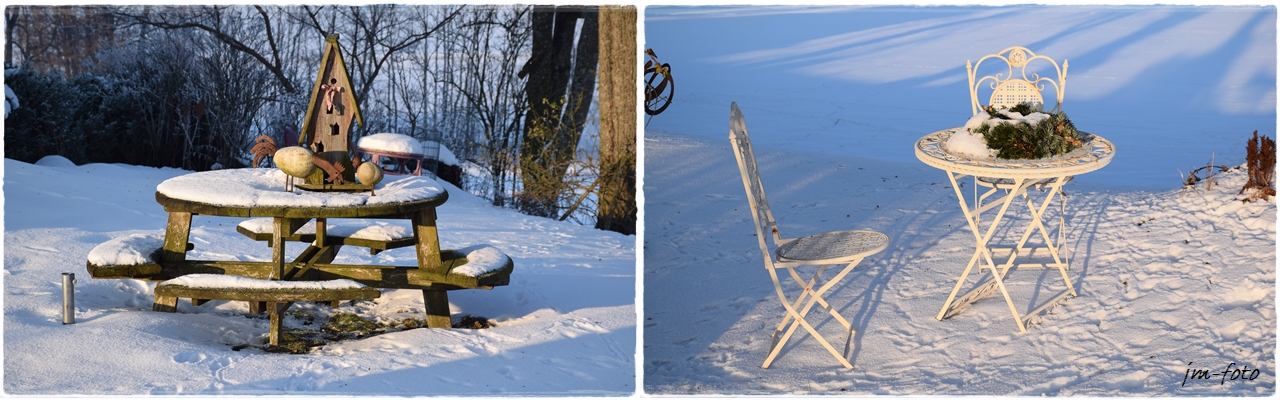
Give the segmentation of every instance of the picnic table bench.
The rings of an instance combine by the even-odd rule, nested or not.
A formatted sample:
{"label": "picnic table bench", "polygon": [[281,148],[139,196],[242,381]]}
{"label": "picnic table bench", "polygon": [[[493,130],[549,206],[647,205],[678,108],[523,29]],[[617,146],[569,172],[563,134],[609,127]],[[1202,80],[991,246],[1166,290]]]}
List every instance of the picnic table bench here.
{"label": "picnic table bench", "polygon": [[270,323],[268,343],[273,346],[278,345],[283,332],[282,314],[293,302],[312,301],[335,301],[379,298],[380,291],[347,279],[324,281],[271,281],[230,275],[192,274],[158,283],[155,289],[154,311],[176,312],[178,297],[197,299],[239,300],[252,302],[267,302]]}

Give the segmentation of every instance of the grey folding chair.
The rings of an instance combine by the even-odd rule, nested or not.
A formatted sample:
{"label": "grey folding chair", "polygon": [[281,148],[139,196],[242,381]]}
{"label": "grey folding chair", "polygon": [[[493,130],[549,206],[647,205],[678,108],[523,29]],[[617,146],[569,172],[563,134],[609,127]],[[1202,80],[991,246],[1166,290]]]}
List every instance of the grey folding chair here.
{"label": "grey folding chair", "polygon": [[[798,327],[802,327],[847,368],[853,368],[848,359],[855,330],[850,322],[844,318],[823,298],[824,294],[838,283],[866,257],[884,250],[888,245],[889,239],[884,233],[866,230],[837,231],[796,238],[782,238],[767,201],[742,113],[735,102],[731,105],[730,136],[749,202],[766,268],[772,279],[778,296],[786,313],[773,334],[770,351],[761,368],[768,368]],[[819,305],[848,330],[843,353],[837,351],[805,318],[815,304]],[[789,299],[778,277],[778,269],[784,269],[803,289],[794,301]],[[811,279],[806,280],[795,270],[801,266],[819,266]],[[844,265],[843,269],[828,280],[821,282],[823,272],[832,265]],[[771,252],[765,236],[771,237],[774,248]]]}

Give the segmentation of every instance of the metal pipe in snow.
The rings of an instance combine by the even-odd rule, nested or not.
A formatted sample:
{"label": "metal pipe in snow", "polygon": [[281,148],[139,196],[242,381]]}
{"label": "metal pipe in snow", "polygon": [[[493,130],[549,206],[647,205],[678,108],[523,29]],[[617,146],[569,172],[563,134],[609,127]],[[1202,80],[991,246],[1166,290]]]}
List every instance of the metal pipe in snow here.
{"label": "metal pipe in snow", "polygon": [[62,273],[62,285],[63,315],[63,324],[75,324],[74,291],[75,277],[74,273]]}

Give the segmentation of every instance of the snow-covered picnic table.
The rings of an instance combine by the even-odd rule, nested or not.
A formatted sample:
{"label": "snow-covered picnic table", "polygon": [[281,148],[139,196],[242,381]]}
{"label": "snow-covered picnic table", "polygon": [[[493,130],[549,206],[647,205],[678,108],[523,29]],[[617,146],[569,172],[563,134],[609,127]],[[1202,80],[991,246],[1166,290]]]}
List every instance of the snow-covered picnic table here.
{"label": "snow-covered picnic table", "polygon": [[[1065,199],[1060,213],[1056,242],[1051,238],[1043,220],[1051,200],[1073,176],[1095,171],[1107,165],[1114,157],[1115,147],[1111,142],[1099,136],[1081,132],[1084,144],[1074,151],[1056,157],[1028,160],[1013,160],[975,156],[972,151],[956,148],[967,144],[949,140],[964,128],[952,128],[931,133],[918,140],[914,147],[917,158],[926,164],[946,171],[975,240],[975,251],[936,318],[941,320],[957,313],[967,305],[984,297],[997,287],[1006,301],[1020,331],[1025,332],[1025,326],[1030,319],[1069,295],[1074,296],[1075,290],[1067,273],[1070,258],[1065,254],[1064,235]],[[1025,314],[1020,314],[1002,280],[1013,267],[1032,268],[1057,268],[1065,282],[1066,290]],[[1018,196],[1023,197],[1030,212],[1030,222],[1014,247],[991,247],[992,237],[1013,201]],[[957,295],[975,265],[992,272],[992,279],[956,299]],[[971,208],[962,191],[963,186],[958,179],[973,176],[974,203]],[[1049,193],[1038,207],[1032,201],[1027,189],[1034,187]],[[1000,208],[983,233],[981,213],[996,207]],[[1027,247],[1027,242],[1037,228],[1044,243],[1042,247]],[[1043,261],[1036,263],[1015,263],[1019,256],[1036,257]],[[993,257],[994,253],[1009,253],[1008,258],[998,266]],[[1004,197],[983,203],[998,190],[1007,191]],[[987,186],[991,189],[979,197],[977,186]]]}
{"label": "snow-covered picnic table", "polygon": [[[389,177],[381,183],[374,197],[367,193],[284,191],[285,176],[279,169],[233,169],[188,174],[166,180],[157,186],[155,198],[169,214],[164,236],[157,235],[120,238],[100,245],[89,255],[88,270],[93,278],[129,278],[162,281],[198,274],[232,275],[269,281],[329,281],[343,279],[374,288],[421,289],[424,295],[428,327],[450,327],[447,290],[489,288],[508,284],[514,263],[502,252],[490,246],[474,246],[458,250],[441,250],[436,225],[436,208],[446,201],[449,193],[435,180],[419,176]],[[255,240],[265,240],[273,250],[270,262],[188,260],[187,253],[195,247],[189,243],[192,215],[252,218],[239,225],[237,230]],[[367,247],[374,251],[413,246],[417,252],[417,266],[353,265],[332,263],[342,245]],[[285,244],[289,241],[311,242],[295,260],[285,260]],[[324,291],[325,285],[287,285],[286,291]],[[384,222],[368,222],[363,219],[410,220],[408,229]],[[261,311],[268,299],[251,305],[252,311]],[[171,311],[171,303],[156,306]],[[183,288],[200,283],[183,281]]]}

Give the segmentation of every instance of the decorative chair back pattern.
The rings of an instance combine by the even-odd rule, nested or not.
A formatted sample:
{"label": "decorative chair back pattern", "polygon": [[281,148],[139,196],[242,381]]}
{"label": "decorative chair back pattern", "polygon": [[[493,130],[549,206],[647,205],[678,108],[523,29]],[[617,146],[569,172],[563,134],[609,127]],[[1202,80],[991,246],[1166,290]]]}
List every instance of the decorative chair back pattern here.
{"label": "decorative chair back pattern", "polygon": [[[978,90],[980,85],[987,84],[993,90],[987,105],[998,107],[1011,107],[1020,103],[1033,103],[1038,109],[1043,109],[1044,101],[1041,93],[1047,86],[1052,86],[1056,94],[1055,105],[1051,112],[1060,111],[1065,89],[1065,83],[1068,65],[1067,60],[1063,61],[1060,67],[1053,59],[1042,55],[1037,55],[1024,47],[1012,46],[997,53],[984,56],[975,64],[968,60],[966,64],[973,116],[977,114],[982,106],[979,99]],[[976,73],[981,64],[988,59],[997,59],[1005,62],[1008,68],[1006,72],[976,78]],[[1036,60],[1046,60],[1057,74],[1056,80],[1033,73],[1028,76],[1027,66]]]}
{"label": "decorative chair back pattern", "polygon": [[736,102],[731,104],[730,137],[745,189],[747,193],[761,248],[766,262],[772,264],[772,258],[765,239],[766,235],[771,235],[775,247],[781,239],[776,226],[776,222],[771,213],[757,167],[752,146],[745,125],[745,120]]}

